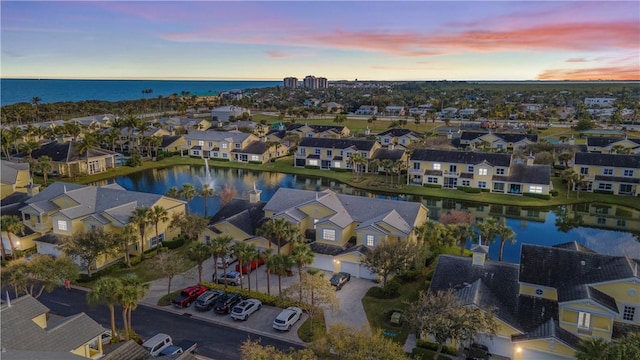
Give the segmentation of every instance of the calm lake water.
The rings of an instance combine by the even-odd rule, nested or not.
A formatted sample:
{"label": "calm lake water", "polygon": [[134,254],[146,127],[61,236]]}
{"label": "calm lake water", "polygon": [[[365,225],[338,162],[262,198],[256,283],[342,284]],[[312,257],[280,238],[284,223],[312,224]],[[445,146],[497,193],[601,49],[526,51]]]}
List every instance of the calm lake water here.
{"label": "calm lake water", "polygon": [[[192,165],[183,165],[162,169],[151,169],[105,181],[94,185],[116,182],[128,190],[163,194],[174,185],[179,188],[185,183],[191,183],[199,190],[205,182],[211,182],[217,191],[225,184],[233,186],[238,192],[238,197],[248,197],[248,192],[255,186],[262,191],[261,199],[267,202],[280,187],[319,191],[327,189],[346,194],[407,201],[421,201],[429,210],[429,216],[437,220],[441,214],[452,209],[468,209],[476,220],[492,217],[504,218],[506,222],[515,232],[517,243],[505,243],[503,261],[519,263],[520,251],[520,243],[531,243],[549,246],[574,240],[602,254],[624,255],[640,259],[640,243],[636,234],[640,234],[640,211],[608,205],[586,204],[575,206],[544,209],[502,205],[492,205],[439,198],[430,198],[414,196],[391,195],[360,190],[332,180],[279,173],[248,171],[243,169],[228,169],[211,167],[208,175],[205,166]],[[198,196],[189,202],[190,211],[204,215],[204,198]],[[220,209],[220,201],[218,197],[208,198],[208,216],[215,214]],[[490,244],[490,258],[498,259],[499,243]]]}

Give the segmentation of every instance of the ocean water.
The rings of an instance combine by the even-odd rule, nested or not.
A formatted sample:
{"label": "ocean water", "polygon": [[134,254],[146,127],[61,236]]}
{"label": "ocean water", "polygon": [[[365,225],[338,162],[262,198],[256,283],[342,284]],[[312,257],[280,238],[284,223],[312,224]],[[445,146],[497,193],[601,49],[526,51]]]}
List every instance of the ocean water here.
{"label": "ocean water", "polygon": [[[212,94],[235,89],[246,89],[272,87],[282,85],[282,81],[182,81],[160,80],[86,80],[20,79],[0,79],[0,106],[23,102],[30,103],[34,97],[39,97],[42,104],[68,101],[73,102],[88,100],[119,101],[146,98],[156,98],[160,96],[167,97],[174,93],[181,95],[184,90],[196,95]],[[153,93],[147,94],[141,93],[146,89],[151,89]]]}

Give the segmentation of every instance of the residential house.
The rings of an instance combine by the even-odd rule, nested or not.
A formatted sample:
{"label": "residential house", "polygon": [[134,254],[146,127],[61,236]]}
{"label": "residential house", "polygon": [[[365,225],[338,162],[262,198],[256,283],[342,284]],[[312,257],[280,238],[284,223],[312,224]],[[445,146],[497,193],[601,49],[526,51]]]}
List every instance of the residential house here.
{"label": "residential house", "polygon": [[596,153],[577,152],[575,155],[573,170],[578,174],[583,176],[582,182],[576,185],[582,190],[604,192],[616,195],[628,195],[637,196],[640,192],[640,156],[636,155],[602,154]]}
{"label": "residential house", "polygon": [[584,100],[584,104],[588,107],[600,106],[601,107],[609,106],[613,106],[616,100],[616,98],[610,97],[598,97],[594,98],[585,98]]}
{"label": "residential house", "polygon": [[231,149],[232,161],[247,163],[258,163],[263,164],[280,157],[287,155],[290,148],[284,144],[278,143],[271,145],[259,140],[257,140],[250,143],[242,149]]}
{"label": "residential house", "polygon": [[332,139],[344,138],[350,136],[350,130],[346,126],[326,125],[318,125],[296,124],[291,124],[286,127],[286,132],[289,133],[298,135],[301,138],[308,138],[312,137],[319,138],[334,138]]}
{"label": "residential house", "polygon": [[3,199],[16,192],[27,192],[27,188],[31,181],[30,170],[30,165],[27,163],[15,163],[5,160],[0,160],[0,199]]}
{"label": "residential house", "polygon": [[378,107],[373,105],[361,105],[355,112],[356,115],[377,115],[378,113]]}
{"label": "residential house", "polygon": [[322,109],[323,107],[327,113],[338,112],[342,110],[343,109],[343,105],[340,104],[335,102],[326,102],[321,105]]}
{"label": "residential house", "polygon": [[631,154],[640,154],[640,139],[634,139],[614,137],[587,137],[586,141],[587,147],[587,151],[594,153],[606,153],[610,154],[616,151]]}
{"label": "residential house", "polygon": [[221,160],[238,161],[232,153],[232,150],[243,150],[250,144],[255,141],[259,141],[259,138],[252,134],[235,131],[224,132],[218,131],[190,131],[185,137],[187,143],[186,147],[189,156],[201,157],[201,158]]}
{"label": "residential house", "polygon": [[294,166],[299,167],[309,166],[327,170],[332,169],[351,169],[352,165],[348,159],[354,154],[359,154],[367,160],[372,159],[374,154],[377,149],[382,148],[378,141],[370,140],[336,139],[320,138],[305,138],[300,141],[297,151],[294,156]]}
{"label": "residential house", "polygon": [[386,106],[385,109],[385,115],[390,116],[404,116],[405,114],[405,110],[404,106]]}
{"label": "residential house", "polygon": [[393,128],[377,134],[375,139],[384,147],[393,148],[396,146],[401,146],[406,149],[409,145],[420,142],[423,138],[422,134],[421,134],[409,129]]}
{"label": "residential house", "polygon": [[520,195],[525,193],[540,194],[548,194],[552,188],[551,181],[551,170],[549,165],[533,165],[533,157],[529,157],[525,163],[518,161],[512,161],[511,154],[488,153],[465,151],[454,151],[423,149],[415,149],[411,156],[408,172],[408,183],[447,189],[456,189],[460,187],[469,187],[482,189],[491,192]]}
{"label": "residential house", "polygon": [[438,260],[429,290],[431,292],[452,289],[463,304],[486,310],[494,309],[499,326],[496,336],[492,339],[484,336],[474,340],[488,345],[490,353],[515,359],[573,359],[580,339],[600,338],[609,341],[623,334],[631,327],[638,327],[640,323],[640,279],[638,275],[640,260],[622,256],[613,256],[599,254],[574,242],[549,247],[529,244],[522,244],[520,265],[494,261],[487,259],[488,247],[480,245],[472,246],[472,258],[447,255],[441,255]]}
{"label": "residential house", "polygon": [[263,208],[266,218],[281,218],[296,225],[312,241],[310,245],[315,254],[314,263],[310,266],[323,270],[336,272],[345,271],[356,277],[371,279],[376,277],[361,262],[362,257],[379,244],[389,241],[416,241],[414,229],[427,221],[427,210],[421,203],[397,201],[340,194],[327,190],[321,192],[293,189],[279,188]]}
{"label": "residential house", "polygon": [[245,108],[240,107],[238,106],[231,105],[225,106],[217,107],[211,110],[211,118],[213,122],[228,122],[230,117],[236,118],[240,118],[244,113],[251,114],[250,110]]}
{"label": "residential house", "polygon": [[529,103],[527,104],[522,104],[520,107],[521,111],[526,112],[538,113],[543,109],[544,105],[545,104]]}
{"label": "residential house", "polygon": [[33,159],[37,160],[42,156],[47,156],[51,158],[52,169],[51,174],[66,177],[72,177],[87,174],[94,174],[104,172],[111,168],[115,167],[115,157],[119,154],[109,150],[93,147],[89,148],[88,154],[86,151],[80,153],[78,149],[78,143],[74,141],[61,143],[56,141],[44,144],[38,149],[34,150],[31,155]]}
{"label": "residential house", "polygon": [[181,151],[186,145],[186,140],[184,136],[180,135],[165,135],[161,137],[161,143],[157,150],[172,153],[176,153]]}
{"label": "residential house", "polygon": [[469,108],[464,108],[466,109],[461,109],[458,113],[460,117],[464,118],[468,118],[472,116],[476,113],[477,109]]}
{"label": "residential house", "polygon": [[[129,219],[136,208],[160,206],[167,210],[170,219],[174,214],[184,214],[186,202],[160,195],[126,190],[116,183],[103,186],[90,186],[59,182],[55,182],[34,196],[25,201],[25,206],[19,209],[24,225],[41,236],[35,239],[38,253],[58,256],[60,252],[60,244],[76,233],[96,228],[102,229],[108,232],[120,232],[126,226],[131,224]],[[155,234],[155,226],[149,225],[146,229],[144,237],[144,250],[150,249],[159,245],[162,241],[171,240],[180,233],[180,229],[169,228],[169,221],[165,221],[158,224],[158,235]],[[117,258],[112,258],[101,257],[94,266],[97,270]],[[140,253],[139,241],[128,248],[131,253]]]}
{"label": "residential house", "polygon": [[320,105],[321,101],[320,99],[314,98],[309,98],[311,99],[306,99],[303,104],[304,106],[309,107],[316,107]]}
{"label": "residential house", "polygon": [[537,134],[511,133],[499,133],[489,132],[467,131],[462,131],[460,138],[460,144],[463,148],[469,146],[475,148],[483,143],[488,144],[490,148],[509,151],[529,145],[537,142],[538,138]]}
{"label": "residential house", "polygon": [[97,115],[75,118],[69,120],[77,123],[84,128],[87,128],[91,130],[98,130],[98,129],[110,127],[111,123],[118,117],[112,114],[100,114],[102,115]]}
{"label": "residential house", "polygon": [[85,313],[81,313],[66,317],[52,319],[49,314],[49,309],[30,295],[25,295],[19,298],[12,299],[0,308],[1,323],[1,331],[0,346],[2,350],[2,357],[9,359],[79,359],[83,358],[98,359],[103,356],[102,343],[100,337],[106,330],[99,324]]}

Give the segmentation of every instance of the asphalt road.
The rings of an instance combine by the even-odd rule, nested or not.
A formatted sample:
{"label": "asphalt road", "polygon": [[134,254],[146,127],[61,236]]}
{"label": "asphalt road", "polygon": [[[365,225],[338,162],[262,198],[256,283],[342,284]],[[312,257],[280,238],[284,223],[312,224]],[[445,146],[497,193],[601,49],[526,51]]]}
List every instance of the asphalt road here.
{"label": "asphalt road", "polygon": [[[158,333],[167,333],[173,338],[174,342],[186,339],[198,342],[198,354],[217,360],[232,360],[241,359],[239,352],[239,346],[248,338],[259,340],[264,345],[270,345],[282,350],[286,350],[292,347],[298,349],[299,345],[275,339],[263,337],[230,327],[223,326],[192,318],[140,305],[132,314],[132,324],[134,329],[143,339],[148,338]],[[51,293],[44,293],[38,300],[50,309],[51,313],[62,316],[67,316],[84,312],[106,328],[110,328],[109,312],[106,306],[102,305],[91,307],[86,303],[86,292],[74,288],[67,292],[61,288],[57,288]],[[116,307],[116,328],[122,328],[121,308]]]}

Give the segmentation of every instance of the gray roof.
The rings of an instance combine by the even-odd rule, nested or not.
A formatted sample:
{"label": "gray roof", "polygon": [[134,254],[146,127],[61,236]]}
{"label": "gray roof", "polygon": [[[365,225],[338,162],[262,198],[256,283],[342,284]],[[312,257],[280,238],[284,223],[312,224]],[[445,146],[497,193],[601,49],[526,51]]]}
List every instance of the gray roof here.
{"label": "gray roof", "polygon": [[255,154],[260,155],[264,154],[268,149],[267,144],[261,141],[253,141],[246,146],[242,149],[235,149],[230,152],[234,153]]}
{"label": "gray roof", "polygon": [[588,147],[589,146],[606,147],[621,141],[627,140],[636,144],[640,145],[640,140],[636,139],[621,138],[615,137],[588,137],[586,142]]}
{"label": "gray roof", "polygon": [[27,350],[60,352],[71,351],[96,338],[106,330],[86,314],[82,313],[63,318],[43,329],[32,320],[36,316],[46,313],[50,310],[31,296],[27,295],[10,301],[12,306],[5,306],[0,312],[2,319],[1,326],[2,332],[1,347],[8,350]]}
{"label": "gray roof", "polygon": [[[43,156],[49,156],[53,162],[64,162],[86,161],[87,157],[87,153],[85,152],[79,153],[77,149],[77,142],[72,141],[63,143],[53,142],[41,145],[41,147],[32,152],[32,156],[35,160]],[[88,154],[89,158],[107,156],[116,156],[118,153],[109,150],[92,147],[89,150]]]}
{"label": "gray roof", "polygon": [[640,155],[605,154],[582,152],[575,153],[575,165],[591,165],[609,167],[618,167],[640,169]]}
{"label": "gray roof", "polygon": [[87,358],[77,355],[67,351],[56,352],[52,351],[19,350],[10,350],[2,352],[2,359],[5,360],[79,360],[83,359],[86,360]]}
{"label": "gray roof", "polygon": [[253,134],[231,131],[227,132],[215,131],[198,131],[192,130],[184,137],[188,140],[220,141],[235,142],[242,142]]}
{"label": "gray roof", "polygon": [[377,149],[374,153],[371,158],[374,159],[384,160],[387,159],[394,161],[401,160],[405,152],[405,150],[399,149],[392,149],[394,150],[386,149]]}
{"label": "gray roof", "polygon": [[495,133],[483,132],[467,131],[463,131],[461,134],[460,139],[470,141],[477,139],[484,135],[491,134],[499,138],[505,142],[510,143],[515,143],[526,140],[534,143],[538,141],[538,136],[535,134],[509,133]]}
{"label": "gray roof", "polygon": [[251,203],[247,200],[243,199],[232,199],[229,203],[224,206],[217,214],[210,219],[210,228],[215,228],[216,223],[227,222],[231,224],[250,235],[255,235],[256,231],[260,222],[264,217],[264,213],[263,208],[266,203],[264,202]]}
{"label": "gray roof", "polygon": [[377,141],[371,140],[364,140],[342,139],[320,138],[304,138],[299,142],[299,147],[313,147],[322,148],[345,149],[353,147],[355,150],[362,151],[370,151],[373,147]]}
{"label": "gray roof", "polygon": [[489,153],[470,151],[451,151],[427,149],[415,149],[410,160],[415,161],[437,161],[462,164],[476,165],[485,162],[493,166],[509,167],[511,160],[511,155],[507,154]]}
{"label": "gray roof", "polygon": [[0,181],[5,184],[15,184],[16,182],[19,171],[29,171],[29,163],[15,163],[4,160],[0,160]]}
{"label": "gray roof", "polygon": [[129,340],[129,341],[121,343],[113,344],[108,344],[103,346],[103,350],[104,356],[101,360],[146,360],[152,358],[149,352],[140,345],[133,340]]}
{"label": "gray roof", "polygon": [[412,130],[408,129],[396,128],[392,128],[377,134],[376,136],[381,137],[389,136],[394,137],[399,137],[406,136],[411,137],[420,138],[423,136],[422,135]]}
{"label": "gray roof", "polygon": [[567,345],[575,349],[576,349],[580,341],[580,338],[566,330],[562,329],[554,318],[549,319],[533,330],[527,333],[519,335],[512,335],[511,339],[515,342],[519,341],[554,338],[563,342]]}
{"label": "gray roof", "polygon": [[[506,181],[518,183],[536,184],[549,185],[551,182],[551,169],[550,165],[536,165],[514,164],[510,167],[509,176],[504,177]],[[500,176],[496,176],[495,179],[500,179]]]}

